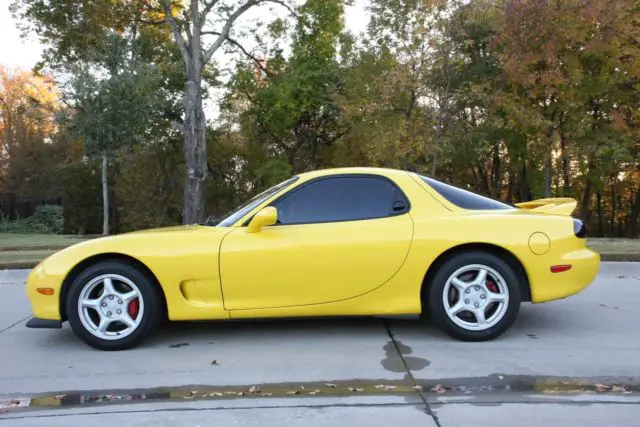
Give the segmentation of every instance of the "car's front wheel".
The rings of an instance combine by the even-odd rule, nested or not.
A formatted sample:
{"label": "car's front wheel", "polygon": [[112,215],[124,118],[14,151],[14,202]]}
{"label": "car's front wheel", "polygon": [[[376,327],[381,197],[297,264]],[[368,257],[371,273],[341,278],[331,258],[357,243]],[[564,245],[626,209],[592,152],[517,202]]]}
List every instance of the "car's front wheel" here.
{"label": "car's front wheel", "polygon": [[521,299],[518,277],[511,266],[500,258],[490,253],[481,251],[471,251],[455,255],[444,262],[430,280],[426,297],[427,308],[432,321],[446,333],[455,338],[466,341],[481,341],[493,339],[504,333],[513,323],[518,315]]}
{"label": "car's front wheel", "polygon": [[69,322],[75,334],[86,343],[95,348],[102,350],[121,350],[131,348],[142,342],[157,326],[161,315],[161,301],[158,294],[157,288],[149,277],[128,263],[117,261],[104,261],[88,267],[75,278],[68,294],[66,304],[66,311]]}

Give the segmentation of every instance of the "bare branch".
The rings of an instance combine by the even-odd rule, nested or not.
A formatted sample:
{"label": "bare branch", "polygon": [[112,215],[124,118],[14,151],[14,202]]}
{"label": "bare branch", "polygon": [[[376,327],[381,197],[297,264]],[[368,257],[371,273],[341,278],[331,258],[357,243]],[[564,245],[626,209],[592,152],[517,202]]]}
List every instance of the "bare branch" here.
{"label": "bare branch", "polygon": [[262,0],[247,0],[243,5],[238,8],[235,12],[231,14],[225,23],[219,35],[212,45],[206,50],[203,58],[203,62],[207,63],[211,58],[213,54],[217,51],[228,36],[235,21],[241,16],[248,10],[252,7],[260,3]]}
{"label": "bare branch", "polygon": [[265,0],[265,2],[268,2],[278,4],[286,9],[293,16],[297,18],[298,18],[298,16],[293,8],[283,0]]}
{"label": "bare branch", "polygon": [[[263,72],[269,76],[271,76],[271,72],[266,68],[258,58],[253,55],[248,51],[236,40],[228,36],[227,35],[226,41],[237,47],[243,54],[254,62]],[[215,35],[220,36],[220,32],[210,31],[206,31],[201,34],[206,35]]]}
{"label": "bare branch", "polygon": [[210,47],[205,52],[203,59],[205,63],[209,61],[214,53],[219,49],[222,44],[227,38],[236,20],[252,7],[262,3],[273,3],[278,4],[286,8],[291,14],[295,15],[294,10],[283,0],[248,0],[234,12],[228,18],[220,32],[220,34]]}
{"label": "bare branch", "polygon": [[169,0],[162,0],[162,5],[167,19],[170,24],[177,44],[184,60],[185,64],[189,64],[190,60],[190,55],[184,40],[181,33],[180,28],[173,15],[170,7]]}
{"label": "bare branch", "polygon": [[204,2],[204,7],[200,15],[200,20],[199,24],[201,29],[205,25],[207,16],[215,5],[218,3],[218,0],[210,0]]}

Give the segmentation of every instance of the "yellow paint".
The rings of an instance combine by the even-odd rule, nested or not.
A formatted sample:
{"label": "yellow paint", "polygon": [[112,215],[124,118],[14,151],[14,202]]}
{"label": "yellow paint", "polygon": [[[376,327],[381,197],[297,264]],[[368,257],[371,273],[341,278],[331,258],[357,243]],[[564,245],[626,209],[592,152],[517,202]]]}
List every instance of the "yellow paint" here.
{"label": "yellow paint", "polygon": [[[529,279],[533,302],[544,302],[565,297],[581,291],[592,282],[599,269],[600,259],[598,254],[586,248],[585,240],[574,237],[572,219],[567,211],[574,203],[565,199],[544,199],[519,209],[499,211],[468,211],[453,205],[414,174],[397,170],[366,168],[347,168],[311,172],[300,175],[296,182],[272,196],[229,227],[181,226],[136,232],[82,242],[50,256],[29,274],[27,291],[35,316],[44,319],[60,319],[60,294],[63,280],[79,262],[95,255],[118,254],[134,258],[146,265],[159,281],[167,301],[169,316],[172,320],[194,320],[240,318],[351,315],[418,314],[421,310],[421,287],[426,271],[441,254],[457,246],[472,244],[489,244],[508,250],[521,261]],[[370,173],[382,175],[394,181],[404,192],[411,204],[410,213],[381,219],[287,226],[277,225],[277,210],[268,205],[277,197],[314,178],[338,173]],[[550,266],[558,264],[572,264],[574,268],[562,273],[550,273]],[[37,294],[37,287],[52,287],[55,291],[54,297]],[[535,233],[544,233],[550,242],[544,252],[542,240]],[[551,205],[550,210],[539,209]]]}

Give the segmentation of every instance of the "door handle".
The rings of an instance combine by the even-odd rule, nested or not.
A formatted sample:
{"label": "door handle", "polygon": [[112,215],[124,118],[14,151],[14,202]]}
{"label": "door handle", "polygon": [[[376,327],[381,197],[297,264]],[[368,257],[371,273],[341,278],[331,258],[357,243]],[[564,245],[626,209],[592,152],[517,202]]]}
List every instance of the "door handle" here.
{"label": "door handle", "polygon": [[393,204],[393,210],[394,212],[398,212],[402,211],[406,209],[406,204],[402,201],[395,201]]}

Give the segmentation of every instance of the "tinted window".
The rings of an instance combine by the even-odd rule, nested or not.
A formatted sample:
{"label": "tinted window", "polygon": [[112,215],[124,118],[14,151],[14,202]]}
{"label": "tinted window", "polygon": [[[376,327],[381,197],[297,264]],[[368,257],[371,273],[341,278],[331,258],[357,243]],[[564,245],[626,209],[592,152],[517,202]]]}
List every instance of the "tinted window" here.
{"label": "tinted window", "polygon": [[270,197],[284,188],[290,185],[298,179],[297,176],[288,179],[270,188],[255,196],[238,207],[231,212],[223,216],[221,220],[218,224],[219,227],[228,227],[232,225],[256,207],[261,204]]}
{"label": "tinted window", "polygon": [[477,194],[424,176],[420,176],[423,180],[447,200],[460,208],[472,210],[488,210],[511,209],[515,209],[515,208],[505,203]]}
{"label": "tinted window", "polygon": [[359,177],[347,177],[325,178],[307,184],[279,201],[275,205],[278,210],[279,224],[294,224],[345,221],[387,217],[405,212],[408,208],[408,203],[401,191],[393,184],[384,178]]}

